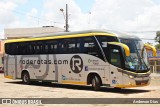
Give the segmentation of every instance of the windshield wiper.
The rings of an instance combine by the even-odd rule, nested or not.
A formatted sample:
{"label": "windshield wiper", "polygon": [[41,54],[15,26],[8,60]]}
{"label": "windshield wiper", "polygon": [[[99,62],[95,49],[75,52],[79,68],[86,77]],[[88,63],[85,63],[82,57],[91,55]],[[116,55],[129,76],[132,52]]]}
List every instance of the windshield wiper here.
{"label": "windshield wiper", "polygon": [[[145,66],[145,68],[149,69],[148,68],[146,64],[140,54],[135,43],[134,41],[134,43],[135,47],[138,59],[139,63],[138,67],[139,65],[138,69],[139,67],[139,70],[143,70],[140,68],[143,67],[143,62]],[[139,62],[139,60],[140,60],[140,61]],[[137,70],[137,69],[136,68],[136,70]]]}

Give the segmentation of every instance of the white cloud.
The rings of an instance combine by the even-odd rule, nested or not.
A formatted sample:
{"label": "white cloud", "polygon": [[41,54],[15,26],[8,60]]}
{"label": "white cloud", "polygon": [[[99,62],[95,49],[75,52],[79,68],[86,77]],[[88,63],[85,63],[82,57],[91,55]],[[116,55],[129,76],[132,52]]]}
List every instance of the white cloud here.
{"label": "white cloud", "polygon": [[137,22],[139,20],[137,20],[140,16],[144,17],[146,16],[142,16],[146,13],[148,13],[147,11],[151,9],[151,8],[155,6],[155,4],[150,0],[116,0],[96,0],[95,4],[94,5],[92,10],[93,12],[93,21],[98,21],[99,25],[97,26],[100,27],[105,26],[111,29],[124,30],[136,30],[132,28],[139,26]]}
{"label": "white cloud", "polygon": [[0,3],[0,36],[1,34],[0,38],[5,38],[3,37],[4,33],[4,29],[6,28],[13,27],[13,28],[18,26],[20,25],[20,21],[18,17],[15,13],[16,12],[16,8],[17,8],[19,4],[23,4],[26,3],[27,0],[1,0]]}
{"label": "white cloud", "polygon": [[27,13],[27,16],[30,20],[30,15],[32,17],[37,15],[38,13],[37,9],[36,8],[32,8],[30,12]]}
{"label": "white cloud", "polygon": [[[92,8],[91,23],[93,23],[97,25],[94,27],[98,28],[102,29],[102,28],[114,30],[124,31],[134,31],[134,32],[138,31],[141,33],[131,33],[138,36],[142,38],[152,38],[152,39],[156,36],[155,32],[145,32],[146,31],[153,31],[160,30],[160,4],[156,4],[153,0],[96,0]],[[144,33],[140,32],[143,31],[146,33]],[[148,41],[151,42],[155,42],[153,41]]]}
{"label": "white cloud", "polygon": [[[59,9],[63,8],[65,13],[65,5],[68,4],[69,16],[69,24],[70,28],[68,28],[72,31],[76,30],[95,29],[95,28],[102,29],[107,29],[123,31],[146,31],[159,30],[160,26],[160,16],[159,12],[160,8],[160,4],[156,4],[153,0],[95,0],[94,4],[91,10],[91,14],[82,12],[80,7],[78,6],[74,0],[45,0],[43,5],[42,10],[38,10],[34,7],[26,14],[28,18],[21,20],[12,10],[16,9],[18,5],[16,4],[26,3],[27,0],[7,0],[7,2],[0,2],[0,8],[7,8],[12,11],[6,11],[6,12],[0,9],[0,23],[9,26],[17,26],[24,27],[22,26],[28,27],[35,26],[35,25],[39,26],[52,25],[63,28],[65,26],[65,22],[63,14]],[[155,32],[153,36],[148,36],[153,34],[139,33],[138,36],[140,35],[141,37],[146,38],[154,38],[155,34]],[[37,19],[36,17],[38,17],[41,19]],[[36,18],[32,17],[29,16],[36,16],[34,17]]]}
{"label": "white cloud", "polygon": [[1,0],[4,1],[8,1],[12,2],[16,4],[23,4],[27,2],[29,0]]}
{"label": "white cloud", "polygon": [[38,13],[38,10],[36,8],[32,8],[27,14],[26,12],[26,20],[28,24],[25,25],[28,27],[32,27],[36,25],[38,25],[40,20],[39,21],[39,17],[37,17]]}
{"label": "white cloud", "polygon": [[[53,24],[54,22],[55,27],[56,26],[64,27],[65,19],[63,18],[67,15],[65,15],[66,8],[66,4],[68,4],[68,8],[69,20],[70,27],[72,23],[74,23],[75,20],[79,18],[81,18],[81,14],[82,14],[80,7],[78,7],[78,5],[73,1],[75,0],[45,0],[44,9],[44,16],[46,20],[53,20],[53,22],[52,22],[48,21],[48,23]],[[64,10],[63,13],[59,10],[62,9]]]}
{"label": "white cloud", "polygon": [[12,11],[16,6],[13,2],[8,1],[6,2],[0,2],[0,23],[3,25],[9,24],[13,22],[15,19],[15,17]]}
{"label": "white cloud", "polygon": [[[160,26],[160,15],[159,16],[160,5],[152,1],[154,0],[96,0],[91,10],[91,14],[83,13],[74,0],[46,0],[44,6],[44,15],[46,19],[53,20],[55,21],[64,23],[64,19],[62,13],[58,10],[62,7],[65,11],[65,5],[67,2],[69,9],[69,13],[71,14],[69,20],[70,30],[74,30],[93,29],[97,28],[100,29],[104,28],[116,30],[125,31],[140,31],[153,30],[157,30]],[[54,25],[63,27],[65,25],[63,24],[58,24],[58,23]]]}
{"label": "white cloud", "polygon": [[15,14],[16,10],[16,8],[17,8],[19,4],[25,3],[27,0],[1,0],[0,3],[0,21],[1,27],[2,25],[5,29],[7,27],[14,26],[13,23],[17,22],[18,18]]}

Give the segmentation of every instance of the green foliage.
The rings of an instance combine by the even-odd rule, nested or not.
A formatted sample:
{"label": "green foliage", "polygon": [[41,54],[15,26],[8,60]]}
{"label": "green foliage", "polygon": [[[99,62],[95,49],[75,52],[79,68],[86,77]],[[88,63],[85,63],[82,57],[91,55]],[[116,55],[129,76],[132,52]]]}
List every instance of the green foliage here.
{"label": "green foliage", "polygon": [[154,46],[157,48],[155,49],[160,50],[160,44],[158,44]]}
{"label": "green foliage", "polygon": [[157,31],[156,34],[155,41],[160,43],[160,31]]}
{"label": "green foliage", "polygon": [[155,41],[159,43],[159,44],[156,44],[155,46],[157,50],[160,50],[160,35],[160,31],[157,31],[156,34]]}

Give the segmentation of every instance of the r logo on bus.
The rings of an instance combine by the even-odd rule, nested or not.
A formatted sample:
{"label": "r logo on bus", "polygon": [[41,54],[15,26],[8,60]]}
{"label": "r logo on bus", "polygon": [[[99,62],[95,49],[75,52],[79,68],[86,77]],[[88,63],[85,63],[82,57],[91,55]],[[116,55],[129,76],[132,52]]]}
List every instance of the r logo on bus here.
{"label": "r logo on bus", "polygon": [[70,62],[70,66],[71,70],[75,73],[80,73],[82,70],[83,66],[83,62],[82,58],[78,55],[74,55],[71,59]]}

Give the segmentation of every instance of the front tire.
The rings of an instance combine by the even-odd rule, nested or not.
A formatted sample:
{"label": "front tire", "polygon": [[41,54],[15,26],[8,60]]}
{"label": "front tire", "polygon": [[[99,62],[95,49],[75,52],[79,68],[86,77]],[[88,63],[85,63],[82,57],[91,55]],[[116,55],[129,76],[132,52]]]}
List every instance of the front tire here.
{"label": "front tire", "polygon": [[93,76],[92,81],[92,86],[95,91],[100,90],[100,85],[101,87],[100,80],[97,76]]}
{"label": "front tire", "polygon": [[24,72],[22,75],[22,79],[23,83],[29,85],[30,83],[30,77],[28,72]]}

